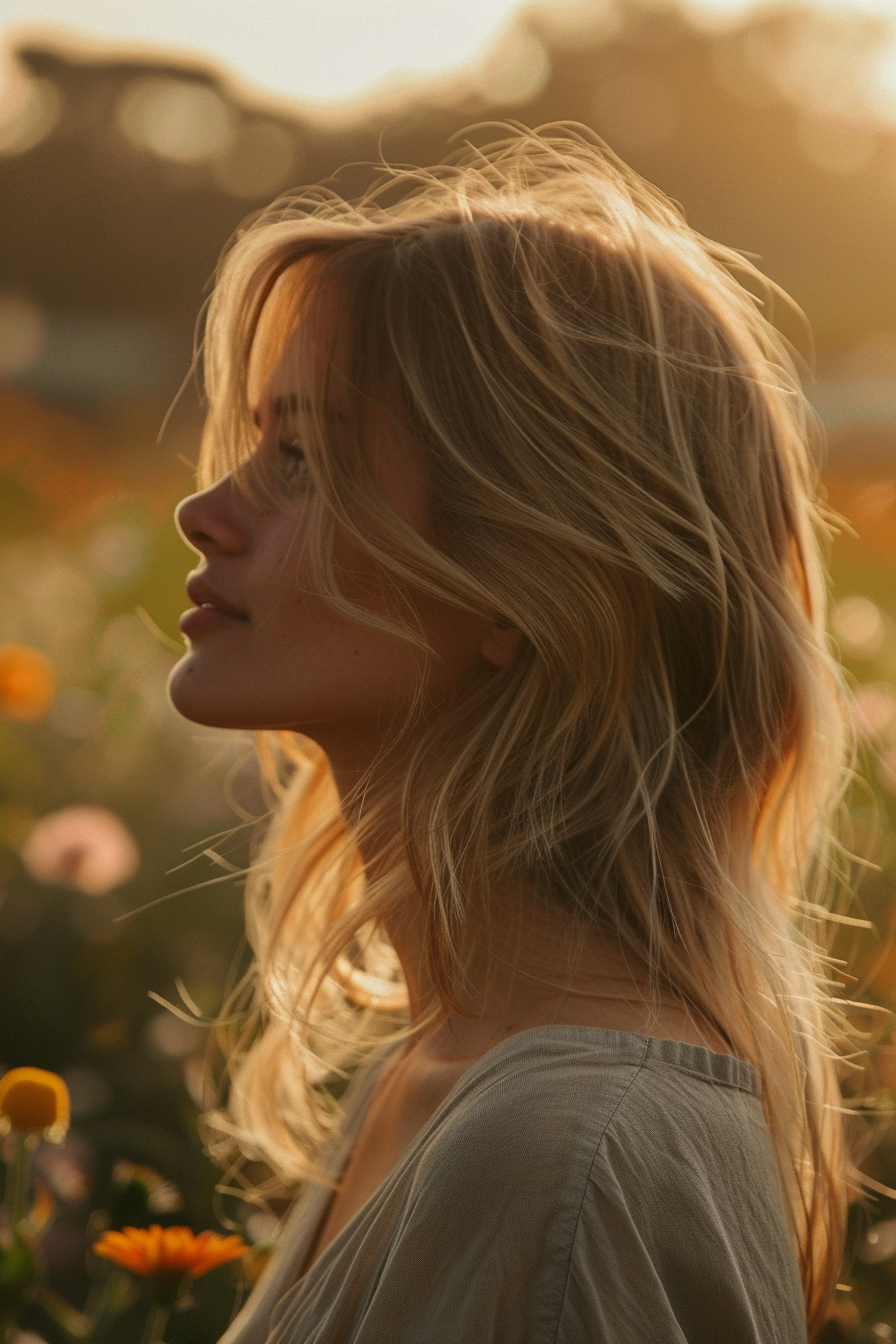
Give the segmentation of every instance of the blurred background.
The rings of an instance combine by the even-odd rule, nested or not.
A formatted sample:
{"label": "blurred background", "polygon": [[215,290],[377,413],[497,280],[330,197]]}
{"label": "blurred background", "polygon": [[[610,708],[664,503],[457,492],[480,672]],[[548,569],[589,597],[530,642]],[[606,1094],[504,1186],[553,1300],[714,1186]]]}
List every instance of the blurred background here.
{"label": "blurred background", "polygon": [[[177,624],[189,560],[170,519],[175,501],[190,490],[202,415],[189,375],[194,326],[220,252],[242,220],[284,190],[324,178],[351,194],[363,180],[357,161],[437,162],[460,127],[487,119],[576,120],[596,129],[623,158],[681,203],[695,228],[751,255],[802,307],[814,334],[815,378],[806,387],[830,435],[825,478],[830,502],[848,521],[833,547],[833,630],[853,684],[864,780],[851,801],[856,848],[875,853],[855,910],[873,929],[843,928],[851,992],[864,999],[873,1064],[851,1086],[875,1133],[866,1168],[876,1182],[896,1186],[896,1142],[884,1114],[896,1102],[896,847],[896,1],[825,0],[759,5],[740,0],[554,0],[524,7],[507,0],[270,0],[183,5],[163,0],[0,0],[0,1069],[28,1064],[61,1072],[71,1089],[75,1125],[44,1171],[59,1208],[44,1248],[56,1286],[75,1300],[83,1293],[87,1216],[119,1196],[135,1163],[158,1174],[159,1187],[144,1190],[146,1219],[220,1228],[231,1218],[256,1243],[270,1236],[272,1215],[214,1191],[217,1175],[201,1152],[195,1099],[206,1034],[149,998],[150,991],[206,1014],[216,1011],[240,952],[240,876],[258,800],[248,739],[187,726],[167,707],[163,683],[180,646]],[[896,1198],[854,1210],[851,1247],[827,1340],[876,1341],[896,1338]],[[199,1309],[171,1321],[170,1340],[213,1344],[234,1303],[219,1284],[198,1288]],[[782,311],[786,334],[811,358],[806,332]],[[57,1340],[50,1322],[35,1318],[33,1339]]]}

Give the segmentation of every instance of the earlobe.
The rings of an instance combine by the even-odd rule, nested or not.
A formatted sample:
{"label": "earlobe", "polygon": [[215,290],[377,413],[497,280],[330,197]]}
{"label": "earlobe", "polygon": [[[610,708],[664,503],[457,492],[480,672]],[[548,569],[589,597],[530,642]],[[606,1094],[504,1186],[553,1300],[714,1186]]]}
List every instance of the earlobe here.
{"label": "earlobe", "polygon": [[481,651],[483,658],[488,662],[497,667],[507,666],[515,656],[522,638],[521,631],[504,618],[496,618],[488,628],[482,640]]}

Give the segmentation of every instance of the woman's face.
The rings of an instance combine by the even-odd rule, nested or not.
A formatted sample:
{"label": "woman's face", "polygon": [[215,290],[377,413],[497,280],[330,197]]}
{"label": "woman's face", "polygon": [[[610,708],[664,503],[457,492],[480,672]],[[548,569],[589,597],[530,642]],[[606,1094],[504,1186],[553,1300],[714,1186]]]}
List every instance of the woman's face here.
{"label": "woman's face", "polygon": [[[337,773],[361,771],[400,724],[424,665],[429,693],[435,702],[448,699],[485,663],[500,665],[512,656],[517,633],[420,593],[407,593],[433,652],[426,656],[406,643],[334,611],[315,589],[308,553],[309,530],[314,526],[313,489],[301,448],[304,395],[294,376],[287,383],[285,357],[262,386],[255,414],[260,438],[248,468],[280,483],[276,500],[257,503],[228,476],[180,503],[176,517],[181,536],[200,558],[186,585],[193,607],[180,620],[190,646],[170,674],[169,693],[175,709],[194,722],[228,728],[297,730],[315,739],[326,750]],[[372,418],[364,439],[374,481],[385,500],[406,523],[425,536],[428,528],[422,473],[412,443],[383,416]],[[334,557],[343,594],[369,609],[377,607],[378,577],[374,562],[342,533],[337,535]],[[330,404],[325,414],[340,417],[340,405]]]}

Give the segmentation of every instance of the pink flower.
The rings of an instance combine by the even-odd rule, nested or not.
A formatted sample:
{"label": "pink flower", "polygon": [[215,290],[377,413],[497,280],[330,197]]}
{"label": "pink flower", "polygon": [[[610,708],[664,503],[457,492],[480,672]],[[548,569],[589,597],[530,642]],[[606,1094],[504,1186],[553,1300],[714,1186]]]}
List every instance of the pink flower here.
{"label": "pink flower", "polygon": [[31,876],[39,882],[70,887],[89,895],[103,895],[130,879],[139,868],[140,856],[136,841],[120,819],[104,808],[83,805],[64,808],[41,817],[28,835],[21,852],[23,861]]}

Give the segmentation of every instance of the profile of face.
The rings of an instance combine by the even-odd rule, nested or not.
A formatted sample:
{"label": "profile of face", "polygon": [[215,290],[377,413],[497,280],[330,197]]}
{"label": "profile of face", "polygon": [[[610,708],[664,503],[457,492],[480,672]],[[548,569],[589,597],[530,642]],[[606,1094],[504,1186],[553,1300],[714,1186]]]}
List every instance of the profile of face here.
{"label": "profile of face", "polygon": [[[175,517],[182,537],[200,560],[187,579],[187,593],[194,606],[180,620],[190,646],[170,674],[169,695],[176,710],[195,723],[227,728],[296,730],[318,741],[336,769],[356,772],[373,758],[396,727],[424,672],[428,696],[435,702],[450,700],[484,664],[500,667],[512,658],[520,632],[417,591],[405,594],[431,650],[426,656],[403,640],[336,611],[316,588],[308,548],[315,522],[314,485],[300,444],[314,394],[313,377],[296,376],[295,361],[288,346],[260,387],[254,417],[258,431],[255,451],[242,471],[275,482],[274,493],[248,490],[232,473],[180,503]],[[396,514],[421,535],[430,539],[422,468],[411,440],[387,415],[371,415],[363,430],[373,484]],[[337,532],[334,559],[343,596],[377,612],[376,592],[381,591],[375,562],[343,532]],[[339,378],[330,379],[325,415],[340,418]]]}

